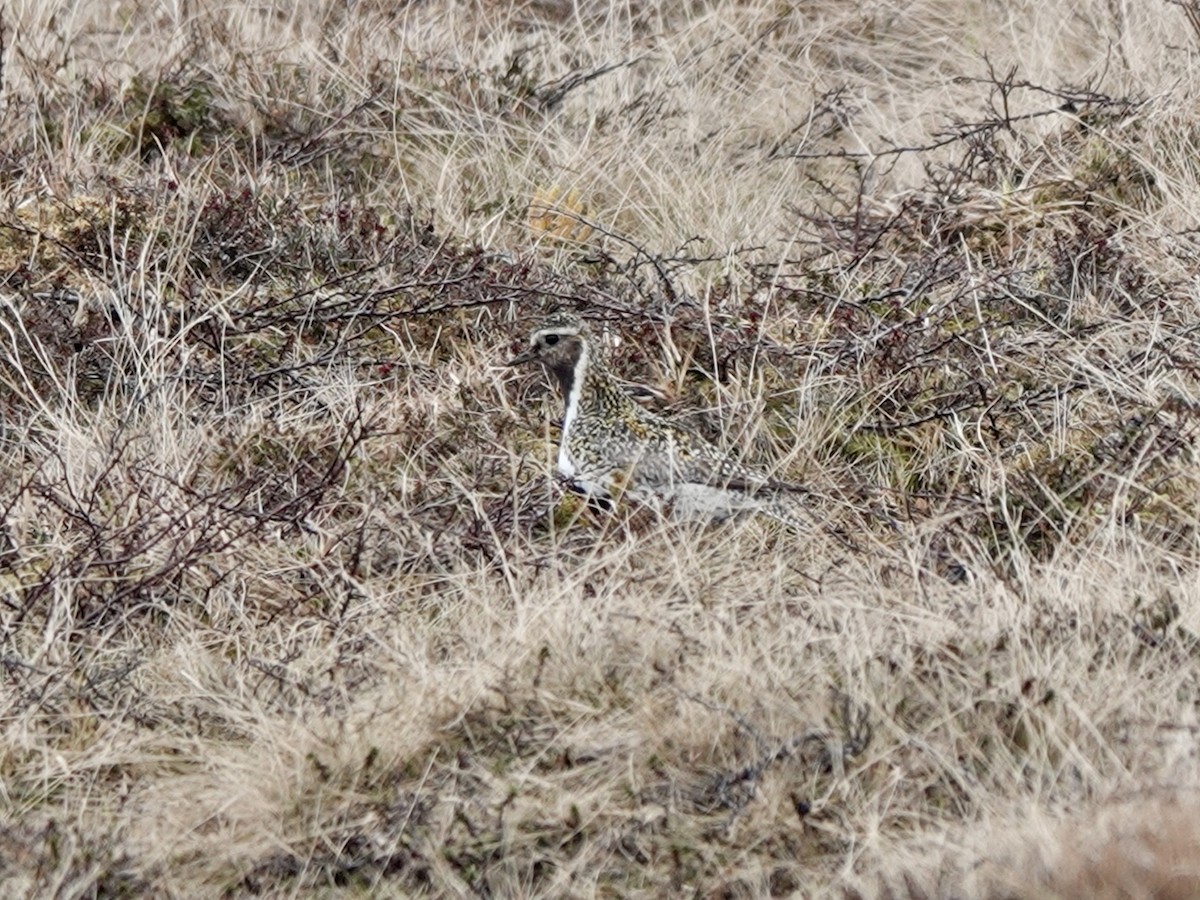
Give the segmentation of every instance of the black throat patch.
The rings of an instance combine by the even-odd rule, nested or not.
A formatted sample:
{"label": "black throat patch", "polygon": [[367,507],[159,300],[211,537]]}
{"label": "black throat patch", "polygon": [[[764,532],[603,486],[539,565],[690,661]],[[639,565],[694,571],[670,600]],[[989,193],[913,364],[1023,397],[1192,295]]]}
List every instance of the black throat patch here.
{"label": "black throat patch", "polygon": [[566,352],[559,354],[553,362],[547,362],[547,367],[557,379],[564,401],[568,403],[577,377],[581,377],[582,373],[578,372],[578,365],[582,352],[582,343],[578,337],[568,337],[563,339],[567,343]]}

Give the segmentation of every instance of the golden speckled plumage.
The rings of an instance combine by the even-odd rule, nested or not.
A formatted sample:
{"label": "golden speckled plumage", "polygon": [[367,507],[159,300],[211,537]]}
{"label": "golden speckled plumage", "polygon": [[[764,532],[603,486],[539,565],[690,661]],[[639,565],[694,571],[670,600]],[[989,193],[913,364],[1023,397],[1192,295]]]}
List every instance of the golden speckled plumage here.
{"label": "golden speckled plumage", "polygon": [[809,525],[800,513],[803,490],[768,477],[733,460],[709,442],[641,407],[629,397],[599,357],[581,318],[560,312],[549,317],[533,332],[529,349],[507,363],[514,366],[538,361],[557,380],[565,405],[557,470],[577,489],[605,503],[625,492],[638,499],[667,504],[676,515],[689,518],[723,519],[741,512],[760,512],[799,530]]}

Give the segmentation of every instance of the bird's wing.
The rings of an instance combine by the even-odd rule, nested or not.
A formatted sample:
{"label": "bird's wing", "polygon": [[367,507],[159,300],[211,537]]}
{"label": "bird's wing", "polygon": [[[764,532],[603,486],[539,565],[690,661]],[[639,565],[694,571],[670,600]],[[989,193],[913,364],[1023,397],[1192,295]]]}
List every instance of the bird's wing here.
{"label": "bird's wing", "polygon": [[750,495],[797,493],[808,493],[804,487],[771,477],[756,469],[739,462],[695,434],[681,429],[672,429],[675,445],[675,478],[684,482],[695,483],[737,491]]}

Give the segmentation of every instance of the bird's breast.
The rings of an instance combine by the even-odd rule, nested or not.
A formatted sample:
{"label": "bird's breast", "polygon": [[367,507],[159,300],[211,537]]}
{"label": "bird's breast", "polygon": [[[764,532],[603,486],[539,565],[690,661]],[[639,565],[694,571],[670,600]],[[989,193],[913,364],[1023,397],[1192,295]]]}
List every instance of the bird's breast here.
{"label": "bird's breast", "polygon": [[560,475],[567,479],[571,479],[575,477],[576,473],[576,467],[571,459],[566,440],[563,440],[560,444],[557,459],[557,469]]}

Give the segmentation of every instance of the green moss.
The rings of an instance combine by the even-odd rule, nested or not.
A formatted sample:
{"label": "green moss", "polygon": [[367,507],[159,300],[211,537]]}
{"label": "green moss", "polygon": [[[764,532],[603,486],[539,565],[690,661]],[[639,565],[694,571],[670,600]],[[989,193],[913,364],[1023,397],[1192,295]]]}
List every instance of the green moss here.
{"label": "green moss", "polygon": [[122,98],[122,107],[128,116],[120,126],[123,138],[116,141],[113,149],[118,156],[133,153],[144,159],[160,153],[169,146],[181,144],[188,155],[197,156],[207,151],[221,125],[213,103],[213,93],[210,85],[202,79],[192,79],[175,82],[139,74],[133,78]]}
{"label": "green moss", "polygon": [[877,473],[880,480],[900,489],[911,489],[914,476],[914,458],[911,446],[905,441],[881,432],[871,431],[860,431],[848,437],[842,445],[843,456],[857,468]]}

